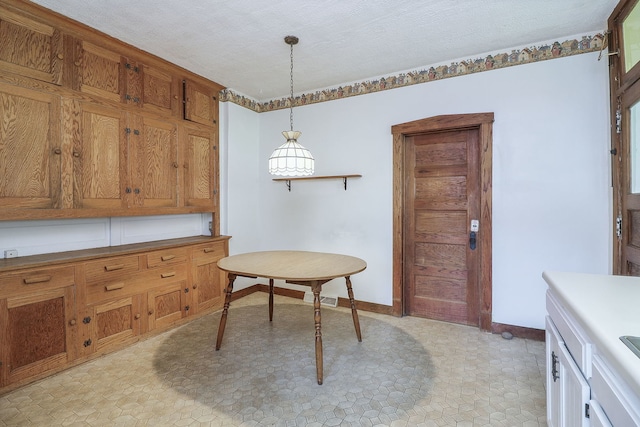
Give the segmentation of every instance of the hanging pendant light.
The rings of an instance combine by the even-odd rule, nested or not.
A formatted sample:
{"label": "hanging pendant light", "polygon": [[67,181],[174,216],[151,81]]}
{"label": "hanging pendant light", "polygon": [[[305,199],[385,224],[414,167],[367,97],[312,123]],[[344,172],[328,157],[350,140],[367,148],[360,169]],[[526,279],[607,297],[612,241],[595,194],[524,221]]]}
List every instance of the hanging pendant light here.
{"label": "hanging pendant light", "polygon": [[286,36],[284,40],[290,47],[291,51],[290,56],[291,61],[290,72],[290,130],[281,132],[287,141],[283,144],[274,150],[269,159],[269,173],[273,175],[284,176],[308,176],[314,174],[314,159],[309,150],[298,143],[297,140],[301,133],[293,130],[293,106],[294,102],[293,89],[293,46],[298,43],[299,39],[294,36]]}

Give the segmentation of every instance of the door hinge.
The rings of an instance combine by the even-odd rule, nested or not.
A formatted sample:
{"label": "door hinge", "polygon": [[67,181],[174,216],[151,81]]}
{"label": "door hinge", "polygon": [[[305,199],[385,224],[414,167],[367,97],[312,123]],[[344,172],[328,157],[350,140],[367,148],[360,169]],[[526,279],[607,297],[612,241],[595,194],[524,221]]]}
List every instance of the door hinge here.
{"label": "door hinge", "polygon": [[616,235],[618,238],[619,240],[622,236],[622,216],[618,215],[616,219]]}

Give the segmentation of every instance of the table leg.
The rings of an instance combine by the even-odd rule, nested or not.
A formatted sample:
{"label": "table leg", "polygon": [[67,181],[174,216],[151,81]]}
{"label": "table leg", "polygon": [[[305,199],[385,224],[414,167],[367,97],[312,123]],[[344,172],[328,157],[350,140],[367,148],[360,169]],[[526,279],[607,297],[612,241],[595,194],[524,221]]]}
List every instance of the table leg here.
{"label": "table leg", "polygon": [[273,295],[274,289],[274,279],[269,279],[269,320],[272,321],[273,317],[273,309],[274,293]]}
{"label": "table leg", "polygon": [[316,362],[317,380],[319,385],[322,385],[323,381],[323,357],[322,344],[321,325],[320,298],[321,284],[315,281],[311,286],[314,297],[314,310],[315,332],[315,342]]}
{"label": "table leg", "polygon": [[228,285],[226,289],[226,294],[224,306],[219,325],[216,344],[216,351],[220,349],[223,336],[226,324],[227,316],[231,300],[233,288],[233,284],[236,278],[236,275],[232,273],[228,273]]}
{"label": "table leg", "polygon": [[358,340],[360,343],[362,340],[359,319],[355,304],[350,277],[351,276],[346,276],[346,285],[350,302],[352,312],[352,316],[355,329]]}

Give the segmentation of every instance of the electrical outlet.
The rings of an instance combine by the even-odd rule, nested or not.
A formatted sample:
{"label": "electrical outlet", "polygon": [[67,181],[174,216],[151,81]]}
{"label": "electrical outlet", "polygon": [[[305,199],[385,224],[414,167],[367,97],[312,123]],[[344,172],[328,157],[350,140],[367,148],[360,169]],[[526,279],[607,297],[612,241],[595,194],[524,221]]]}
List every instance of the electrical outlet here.
{"label": "electrical outlet", "polygon": [[12,250],[5,250],[4,253],[4,258],[13,258],[18,257],[18,251],[14,249],[10,249]]}

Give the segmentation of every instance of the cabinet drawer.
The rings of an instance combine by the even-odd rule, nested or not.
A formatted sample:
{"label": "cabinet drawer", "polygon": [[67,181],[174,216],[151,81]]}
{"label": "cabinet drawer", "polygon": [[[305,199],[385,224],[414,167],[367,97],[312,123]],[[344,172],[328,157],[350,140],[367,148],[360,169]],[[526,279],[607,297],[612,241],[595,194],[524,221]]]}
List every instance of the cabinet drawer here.
{"label": "cabinet drawer", "polygon": [[74,266],[67,267],[47,268],[27,270],[17,273],[13,273],[4,275],[0,275],[0,291],[3,296],[9,296],[17,293],[32,292],[34,289],[41,290],[51,289],[73,285],[75,281]]}
{"label": "cabinet drawer", "polygon": [[592,345],[588,340],[587,336],[577,324],[570,319],[569,315],[558,300],[547,290],[547,310],[562,338],[562,339],[574,360],[587,379],[591,378],[592,356]]}
{"label": "cabinet drawer", "polygon": [[208,258],[206,259],[216,260],[221,258],[225,256],[225,250],[223,242],[212,242],[207,244],[202,244],[194,246],[192,250],[193,258],[195,259]]}
{"label": "cabinet drawer", "polygon": [[138,256],[134,255],[134,256],[111,258],[107,258],[91,262],[85,264],[85,278],[87,283],[94,283],[111,281],[115,279],[122,278],[123,280],[139,270],[139,263]]}
{"label": "cabinet drawer", "polygon": [[172,248],[170,249],[163,250],[152,252],[147,255],[147,268],[154,268],[159,266],[168,265],[172,265],[177,264],[182,262],[186,262],[187,256],[187,248]]}
{"label": "cabinet drawer", "polygon": [[593,377],[591,383],[592,398],[598,402],[612,425],[617,426],[635,426],[640,425],[640,402],[634,394],[625,383],[616,376],[601,357],[597,355],[593,357]]}
{"label": "cabinet drawer", "polygon": [[186,263],[181,264],[171,265],[160,268],[150,269],[146,271],[138,278],[137,282],[143,283],[147,288],[151,285],[156,285],[186,280],[187,274]]}
{"label": "cabinet drawer", "polygon": [[110,281],[87,284],[86,293],[87,303],[91,304],[103,302],[115,298],[120,298],[139,293],[142,286],[135,281],[121,276],[120,280],[116,279]]}

